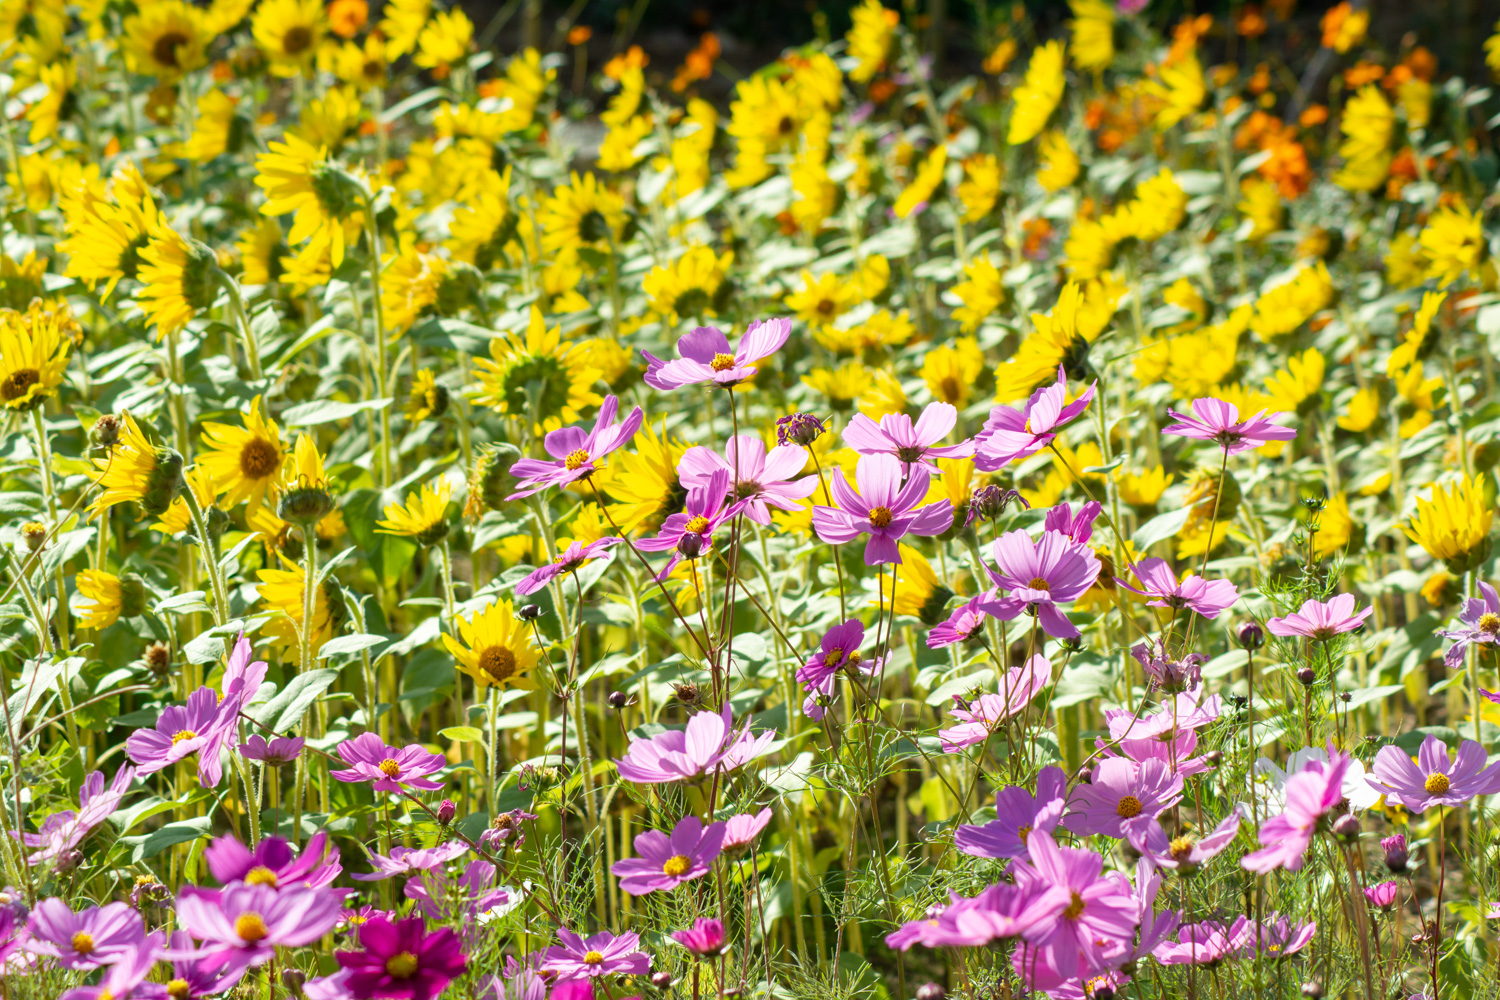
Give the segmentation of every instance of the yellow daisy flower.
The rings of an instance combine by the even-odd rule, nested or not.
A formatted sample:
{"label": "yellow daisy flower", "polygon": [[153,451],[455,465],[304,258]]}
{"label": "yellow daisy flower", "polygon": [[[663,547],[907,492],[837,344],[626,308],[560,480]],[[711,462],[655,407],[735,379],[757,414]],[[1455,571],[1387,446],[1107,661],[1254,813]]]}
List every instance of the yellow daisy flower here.
{"label": "yellow daisy flower", "polygon": [[378,522],[377,532],[414,538],[422,545],[429,546],[440,542],[448,534],[447,509],[455,491],[454,483],[446,477],[438,480],[435,488],[431,483],[421,485],[420,491],[408,493],[405,505],[393,503],[384,507],[384,520]]}
{"label": "yellow daisy flower", "polygon": [[951,293],[963,302],[962,306],[953,311],[953,318],[959,321],[963,333],[972,333],[1007,300],[1007,293],[1003,284],[1001,272],[986,252],[974,258],[964,266],[964,281],[953,286]]}
{"label": "yellow daisy flower", "polygon": [[811,271],[803,270],[800,275],[803,288],[786,296],[785,303],[796,315],[810,325],[831,323],[840,315],[860,302],[865,296],[859,284],[845,279],[831,270],[815,277]]}
{"label": "yellow daisy flower", "polygon": [[912,181],[902,190],[892,209],[897,218],[907,218],[921,205],[929,202],[942,182],[947,160],[946,146],[937,146],[925,159]]}
{"label": "yellow daisy flower", "polygon": [[642,281],[642,290],[650,298],[652,308],[664,317],[668,324],[676,326],[682,318],[700,318],[716,316],[715,302],[734,259],[732,250],[716,256],[710,247],[699,245],[690,247],[672,263],[655,267]]}
{"label": "yellow daisy flower", "polygon": [[408,420],[414,423],[440,416],[446,411],[449,400],[448,390],[437,382],[431,369],[423,368],[415,376],[409,391],[405,412]]}
{"label": "yellow daisy flower", "polygon": [[905,544],[898,544],[901,560],[892,579],[880,576],[881,592],[880,600],[893,608],[895,613],[917,618],[930,627],[942,622],[948,617],[947,604],[955,593],[940,582],[930,563],[917,549]]}
{"label": "yellow daisy flower", "polygon": [[255,396],[248,411],[242,411],[242,427],[212,421],[204,423],[202,434],[205,451],[199,459],[219,488],[226,491],[223,507],[230,508],[247,499],[252,507],[260,505],[274,485],[282,469],[284,450],[277,425],[261,413],[261,396]]}
{"label": "yellow daisy flower", "polygon": [[279,280],[284,270],[282,258],[290,253],[279,222],[273,218],[262,217],[256,226],[244,232],[236,245],[240,253],[243,270],[241,276],[242,284],[250,286],[263,286]]}
{"label": "yellow daisy flower", "polygon": [[677,464],[691,445],[664,434],[660,435],[647,423],[634,439],[635,451],[617,452],[609,467],[594,477],[597,487],[613,501],[608,508],[610,515],[626,534],[637,531],[649,532],[657,529],[667,517],[682,510],[688,493],[677,476]]}
{"label": "yellow daisy flower", "polygon": [[251,24],[254,40],[268,58],[271,74],[281,77],[292,77],[308,73],[327,30],[327,20],[321,0],[260,0]]}
{"label": "yellow daisy flower", "polygon": [[141,264],[138,277],[145,287],[137,295],[137,301],[149,322],[155,325],[158,339],[179,331],[199,312],[212,307],[219,289],[216,257],[211,249],[195,240],[188,240],[173,230],[159,214],[149,227],[149,241],[140,254]]}
{"label": "yellow daisy flower", "polygon": [[561,340],[560,328],[547,329],[541,311],[533,305],[525,337],[509,334],[494,338],[490,343],[491,358],[476,360],[476,372],[482,391],[476,401],[504,415],[523,418],[533,414],[533,402],[528,396],[530,386],[539,385],[534,414],[537,425],[548,430],[579,421],[582,409],[602,402],[602,397],[593,388],[601,373],[588,365],[572,342]]}
{"label": "yellow daisy flower", "polygon": [[68,111],[72,90],[77,84],[76,68],[69,59],[39,69],[39,84],[47,88],[46,95],[32,103],[26,111],[25,118],[32,124],[27,137],[30,143],[37,144],[56,134],[60,121]]}
{"label": "yellow daisy flower", "polygon": [[964,178],[958,185],[956,192],[958,199],[964,205],[963,222],[977,222],[988,216],[999,199],[1004,172],[998,157],[993,154],[978,154],[963,160]]}
{"label": "yellow daisy flower", "polygon": [[600,185],[592,172],[581,177],[574,171],[569,184],[558,186],[539,208],[537,221],[542,229],[542,245],[545,250],[553,251],[586,247],[608,252],[622,233],[626,219],[623,198]]}
{"label": "yellow daisy flower", "polygon": [[1143,511],[1154,510],[1166,488],[1174,481],[1175,476],[1164,472],[1164,468],[1159,464],[1153,468],[1142,472],[1126,471],[1122,470],[1115,474],[1117,490],[1120,500],[1130,506]]}
{"label": "yellow daisy flower", "polygon": [[379,25],[380,32],[386,40],[386,60],[393,61],[406,54],[415,51],[417,41],[431,13],[431,0],[389,0],[382,7],[383,18]]}
{"label": "yellow daisy flower", "polygon": [[514,240],[517,226],[517,215],[510,205],[509,194],[512,167],[507,166],[502,174],[487,169],[478,183],[470,188],[465,203],[456,209],[449,231],[451,236],[445,243],[453,258],[473,265],[481,271],[488,271],[505,260],[505,246]]}
{"label": "yellow daisy flower", "polygon": [[[75,579],[77,598],[76,609],[83,627],[98,630],[106,629],[115,623],[125,611],[124,587],[120,578],[104,571],[86,570],[78,573]],[[129,616],[139,615],[143,609],[138,599]],[[139,580],[135,580],[136,598],[143,598]]]}
{"label": "yellow daisy flower", "polygon": [[1089,344],[1099,333],[1090,331],[1083,321],[1084,297],[1081,285],[1070,281],[1064,288],[1050,314],[1032,313],[1031,318],[1035,331],[1027,336],[1011,359],[996,371],[996,401],[1009,402],[1027,396],[1035,386],[1055,380],[1058,365],[1075,368],[1087,353]]}
{"label": "yellow daisy flower", "polygon": [[851,360],[835,369],[816,367],[800,379],[802,384],[823,397],[827,404],[840,411],[851,409],[852,403],[866,390],[870,380],[870,370],[858,360]]}
{"label": "yellow daisy flower", "polygon": [[[268,609],[280,613],[264,626],[278,645],[300,648],[304,618],[305,572],[281,556],[282,564],[290,568],[257,570],[256,576],[261,582],[257,587],[258,595]],[[314,655],[333,636],[335,629],[342,624],[345,608],[336,582],[324,580],[313,594],[313,613],[309,645]]]}
{"label": "yellow daisy flower", "polygon": [[288,135],[285,143],[269,143],[270,152],[258,155],[255,183],[265,191],[267,200],[261,208],[261,214],[273,217],[295,212],[289,243],[296,244],[319,236],[328,241],[334,268],[343,262],[346,241],[345,220],[358,220],[364,194],[362,178],[329,159],[326,149],[315,147],[295,136]]}
{"label": "yellow daisy flower", "polygon": [[1487,247],[1480,217],[1471,211],[1466,204],[1460,202],[1455,205],[1445,205],[1432,214],[1418,240],[1428,261],[1426,277],[1437,280],[1444,287],[1467,276],[1476,280]]}
{"label": "yellow daisy flower", "polygon": [[1068,24],[1072,34],[1069,49],[1074,64],[1084,71],[1097,74],[1108,68],[1114,59],[1115,51],[1113,40],[1115,12],[1111,5],[1100,0],[1069,0],[1074,17]]}
{"label": "yellow daisy flower", "polygon": [[433,17],[422,29],[417,40],[417,52],[413,61],[419,67],[430,69],[450,69],[465,58],[473,40],[474,26],[460,7],[456,7]]}
{"label": "yellow daisy flower", "polygon": [[897,11],[885,7],[877,0],[866,0],[851,11],[851,27],[846,36],[848,55],[860,61],[849,73],[850,79],[857,83],[867,83],[884,68],[888,59],[895,30],[899,26],[900,16]]}
{"label": "yellow daisy flower", "polygon": [[120,503],[136,502],[147,516],[159,517],[167,511],[181,488],[183,458],[170,448],[155,446],[148,441],[131,415],[127,412],[122,415],[123,428],[118,440],[106,457],[92,459],[100,474],[95,483],[103,489],[89,507],[90,514],[96,514]]}
{"label": "yellow daisy flower", "polygon": [[101,281],[107,282],[103,297],[108,298],[121,278],[135,278],[141,261],[140,255],[150,239],[149,229],[159,216],[155,203],[136,165],[131,161],[114,174],[109,191],[115,200],[113,205],[83,179],[61,193],[60,201],[70,237],[58,243],[57,250],[70,256],[65,274],[81,279],[91,290]]}
{"label": "yellow daisy flower", "polygon": [[483,689],[492,685],[502,690],[509,688],[536,690],[538,685],[527,675],[538,663],[538,655],[524,626],[516,619],[512,603],[508,600],[501,600],[468,619],[460,618],[456,622],[460,639],[444,634],[442,638],[445,646],[458,662],[460,669],[474,680],[476,687]]}
{"label": "yellow daisy flower", "polygon": [[929,350],[925,356],[919,372],[934,400],[949,403],[960,409],[966,407],[974,392],[975,383],[985,367],[984,357],[974,337],[959,337],[952,346],[942,345]]}
{"label": "yellow daisy flower", "polygon": [[31,410],[55,393],[62,383],[72,340],[67,334],[73,323],[65,305],[52,309],[45,308],[40,300],[33,300],[25,313],[8,309],[0,310],[0,401],[7,409],[21,411]]}
{"label": "yellow daisy flower", "polygon": [[1034,51],[1023,84],[1017,88],[1012,96],[1013,104],[1007,138],[1008,144],[1017,145],[1026,142],[1040,134],[1062,98],[1065,88],[1065,58],[1062,42],[1055,40],[1042,45]]}
{"label": "yellow daisy flower", "polygon": [[1345,106],[1340,121],[1340,128],[1345,137],[1337,151],[1346,163],[1332,178],[1336,184],[1353,191],[1373,191],[1382,185],[1388,174],[1393,158],[1390,148],[1396,125],[1394,110],[1375,84],[1370,84],[1360,88]]}
{"label": "yellow daisy flower", "polygon": [[1038,143],[1037,151],[1039,163],[1036,178],[1040,185],[1049,192],[1056,192],[1072,185],[1079,175],[1081,167],[1079,159],[1061,130],[1053,129],[1043,133]]}
{"label": "yellow daisy flower", "polygon": [[184,146],[184,154],[196,163],[207,163],[223,153],[237,151],[246,130],[246,123],[235,114],[236,100],[219,89],[213,88],[197,100],[197,116],[193,124],[191,136]]}
{"label": "yellow daisy flower", "polygon": [[186,73],[204,66],[207,61],[206,48],[210,38],[204,26],[201,12],[181,0],[158,0],[152,3],[140,5],[135,13],[124,20],[121,48],[130,69],[139,74],[156,77],[165,83],[175,83]]}
{"label": "yellow daisy flower", "polygon": [[1465,562],[1471,554],[1481,557],[1489,548],[1488,537],[1495,513],[1493,505],[1485,500],[1483,486],[1466,475],[1446,485],[1433,483],[1430,498],[1416,499],[1416,511],[1409,523],[1401,526],[1408,537],[1419,545],[1433,558],[1449,562],[1451,572],[1454,564]]}

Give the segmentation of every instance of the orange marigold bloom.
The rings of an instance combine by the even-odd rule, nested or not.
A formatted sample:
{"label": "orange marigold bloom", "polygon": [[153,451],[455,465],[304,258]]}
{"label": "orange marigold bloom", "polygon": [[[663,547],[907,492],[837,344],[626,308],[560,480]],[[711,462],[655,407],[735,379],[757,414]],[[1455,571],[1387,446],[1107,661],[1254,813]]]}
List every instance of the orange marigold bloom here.
{"label": "orange marigold bloom", "polygon": [[1253,38],[1263,35],[1268,30],[1268,24],[1258,4],[1248,4],[1241,12],[1236,22],[1236,30],[1242,37]]}
{"label": "orange marigold bloom", "polygon": [[1351,88],[1356,88],[1381,79],[1385,74],[1384,68],[1378,64],[1362,61],[1345,71],[1344,76],[1345,84]]}
{"label": "orange marigold bloom", "polygon": [[578,25],[569,30],[566,37],[567,44],[574,46],[586,44],[592,38],[592,31],[591,27],[584,25]]}
{"label": "orange marigold bloom", "polygon": [[719,40],[714,32],[707,32],[702,37],[698,46],[687,54],[682,65],[677,71],[671,84],[672,89],[676,92],[683,92],[693,82],[707,79],[712,75],[715,64],[722,52]]}
{"label": "orange marigold bloom", "polygon": [[1300,114],[1299,123],[1303,128],[1311,128],[1327,122],[1329,115],[1327,106],[1320,104],[1311,104]]}
{"label": "orange marigold bloom", "polygon": [[368,21],[368,5],[366,0],[331,0],[326,9],[330,29],[337,35],[345,39],[353,38]]}

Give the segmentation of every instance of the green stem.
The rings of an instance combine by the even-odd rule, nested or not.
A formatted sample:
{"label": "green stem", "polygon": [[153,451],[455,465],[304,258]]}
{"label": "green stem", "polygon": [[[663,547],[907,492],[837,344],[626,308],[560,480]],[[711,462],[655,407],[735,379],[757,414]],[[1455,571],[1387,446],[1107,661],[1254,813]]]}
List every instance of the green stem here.
{"label": "green stem", "polygon": [[[386,338],[380,280],[381,266],[381,251],[379,231],[372,203],[366,199],[364,210],[370,246],[370,275],[372,286],[372,315],[374,319],[377,362],[377,387],[381,399],[387,399],[389,379]],[[389,489],[392,481],[392,467],[390,449],[391,432],[388,406],[382,406],[379,412],[382,439],[378,442],[382,489]]]}

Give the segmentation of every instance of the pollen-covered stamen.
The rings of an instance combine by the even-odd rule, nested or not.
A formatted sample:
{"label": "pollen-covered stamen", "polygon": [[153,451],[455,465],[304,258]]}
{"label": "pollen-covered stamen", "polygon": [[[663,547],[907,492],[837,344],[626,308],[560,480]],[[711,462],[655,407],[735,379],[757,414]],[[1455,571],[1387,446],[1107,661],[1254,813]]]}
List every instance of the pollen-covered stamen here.
{"label": "pollen-covered stamen", "polygon": [[265,866],[255,866],[245,875],[244,880],[247,884],[256,885],[265,885],[274,888],[278,886],[278,877],[275,872]]}
{"label": "pollen-covered stamen", "polygon": [[185,729],[177,732],[172,737],[172,743],[174,746],[179,743],[188,740],[196,739],[198,735],[195,731]]}
{"label": "pollen-covered stamen", "polygon": [[590,454],[584,449],[580,448],[574,450],[567,455],[565,459],[565,466],[568,471],[576,471],[590,461]]}
{"label": "pollen-covered stamen", "polygon": [[1169,843],[1168,853],[1176,860],[1180,862],[1186,859],[1191,853],[1193,846],[1193,840],[1188,836],[1184,835],[1174,839]]}
{"label": "pollen-covered stamen", "polygon": [[688,871],[691,866],[690,858],[680,855],[668,858],[663,865],[663,872],[670,877],[679,877]]}
{"label": "pollen-covered stamen", "polygon": [[1140,815],[1143,810],[1142,804],[1138,798],[1132,795],[1126,795],[1120,799],[1117,805],[1117,814],[1120,818],[1127,819]]}
{"label": "pollen-covered stamen", "polygon": [[869,522],[872,527],[879,529],[886,528],[892,523],[893,515],[890,509],[883,506],[872,509],[869,515]]}
{"label": "pollen-covered stamen", "polygon": [[1017,828],[1017,835],[1023,845],[1027,843],[1031,832],[1033,831],[1033,827],[1029,824],[1024,824]]}
{"label": "pollen-covered stamen", "polygon": [[516,657],[512,650],[504,646],[494,646],[484,649],[479,658],[479,667],[487,675],[497,681],[503,681],[511,677],[516,672]]}
{"label": "pollen-covered stamen", "polygon": [[170,981],[166,984],[165,991],[170,1000],[189,1000],[192,994],[192,985],[185,979],[178,978]]}
{"label": "pollen-covered stamen", "polygon": [[402,980],[410,979],[418,971],[419,965],[418,959],[412,952],[404,951],[393,956],[386,961],[385,968],[388,975],[395,979]]}
{"label": "pollen-covered stamen", "polygon": [[1038,577],[1031,580],[1028,584],[1028,589],[1044,591],[1050,592],[1050,583],[1045,579]]}
{"label": "pollen-covered stamen", "polygon": [[735,359],[733,355],[724,353],[716,353],[710,363],[711,368],[716,372],[721,372],[729,370],[735,367]]}
{"label": "pollen-covered stamen", "polygon": [[379,764],[378,768],[386,777],[394,779],[400,776],[402,768],[400,764],[392,758],[386,758]]}
{"label": "pollen-covered stamen", "polygon": [[1485,613],[1480,618],[1477,624],[1477,628],[1481,632],[1491,636],[1500,635],[1500,615],[1492,613]]}
{"label": "pollen-covered stamen", "polygon": [[1424,788],[1429,794],[1440,795],[1447,793],[1450,787],[1450,778],[1442,772],[1433,772],[1425,779]]}
{"label": "pollen-covered stamen", "polygon": [[708,518],[700,515],[694,517],[688,521],[684,528],[685,533],[692,534],[702,534],[708,530],[710,522]]}
{"label": "pollen-covered stamen", "polygon": [[1071,901],[1069,905],[1063,913],[1064,918],[1072,920],[1076,919],[1082,915],[1086,907],[1086,902],[1078,892],[1074,891],[1071,894]]}
{"label": "pollen-covered stamen", "polygon": [[94,951],[95,945],[92,937],[89,933],[80,931],[74,934],[71,940],[71,944],[74,951],[81,955],[89,955]]}
{"label": "pollen-covered stamen", "polygon": [[235,919],[234,928],[236,935],[246,942],[252,943],[261,941],[270,934],[260,914],[253,912],[244,912]]}
{"label": "pollen-covered stamen", "polygon": [[586,953],[583,957],[584,964],[592,966],[603,965],[604,957],[599,951],[591,950]]}

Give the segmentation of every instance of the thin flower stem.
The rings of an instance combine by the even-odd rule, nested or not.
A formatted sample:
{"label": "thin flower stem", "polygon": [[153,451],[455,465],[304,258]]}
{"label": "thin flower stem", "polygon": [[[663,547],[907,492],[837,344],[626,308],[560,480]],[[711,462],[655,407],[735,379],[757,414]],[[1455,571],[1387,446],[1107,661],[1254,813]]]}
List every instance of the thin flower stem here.
{"label": "thin flower stem", "polygon": [[[364,209],[366,228],[370,243],[370,260],[369,265],[372,293],[372,315],[375,333],[377,389],[381,400],[389,398],[390,371],[388,367],[387,348],[381,288],[381,250],[380,235],[371,197],[365,201]],[[390,450],[391,434],[389,406],[384,404],[379,411],[381,433],[378,446],[382,489],[389,489],[393,480],[392,460]]]}

